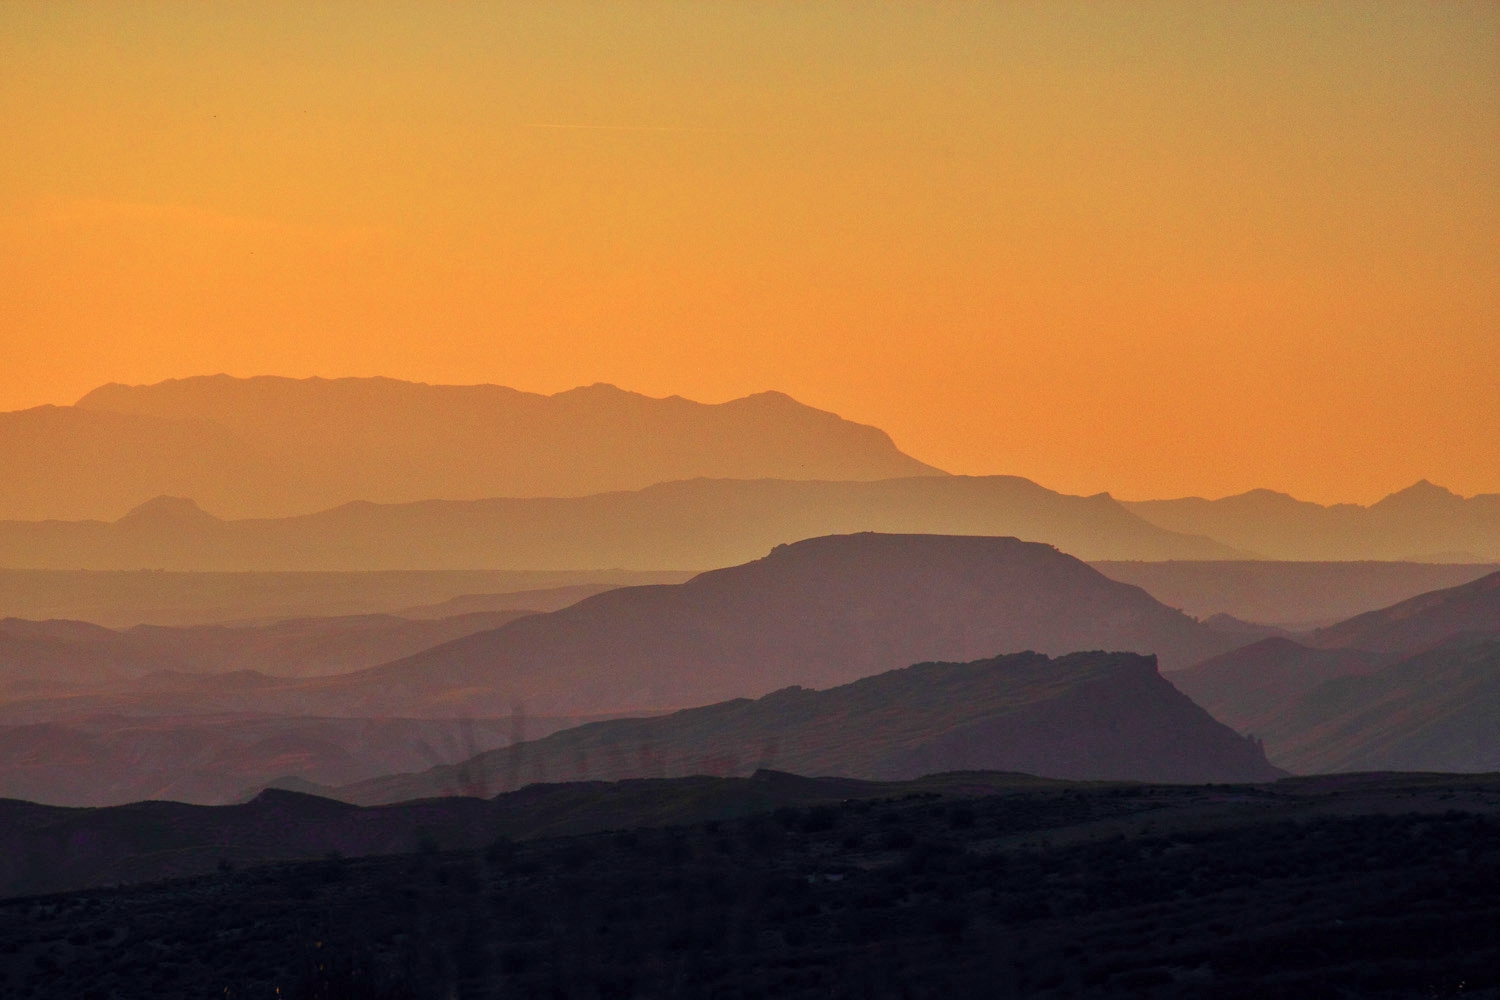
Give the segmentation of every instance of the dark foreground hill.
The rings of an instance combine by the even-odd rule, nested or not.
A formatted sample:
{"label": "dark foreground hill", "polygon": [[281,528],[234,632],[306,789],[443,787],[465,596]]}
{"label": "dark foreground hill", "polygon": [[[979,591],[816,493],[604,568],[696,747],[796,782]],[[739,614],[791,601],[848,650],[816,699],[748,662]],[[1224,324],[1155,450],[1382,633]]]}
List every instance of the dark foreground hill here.
{"label": "dark foreground hill", "polygon": [[1157,654],[1164,668],[1183,667],[1235,645],[1234,641],[1155,601],[1140,589],[1116,582],[1049,546],[1004,538],[863,534],[817,538],[779,547],[756,562],[700,575],[681,585],[625,588],[604,593],[552,614],[525,618],[371,670],[298,684],[294,689],[263,691],[260,702],[333,714],[441,714],[509,715],[518,703],[543,714],[578,714],[683,707],[763,694],[790,685],[830,687],[923,660],[966,661],[1025,649],[1056,655],[1076,650],[1107,649]]}
{"label": "dark foreground hill", "polygon": [[493,798],[450,797],[366,808],[298,792],[270,789],[241,804],[211,806],[152,800],[99,808],[66,808],[0,798],[0,896],[175,877],[216,871],[222,863],[242,866],[289,859],[407,853],[428,844],[451,849],[484,847],[499,837],[518,839],[737,818],[785,806],[824,803],[848,798],[938,792],[972,794],[1060,785],[1027,775],[999,773],[933,776],[918,782],[867,782],[762,771],[749,778],[692,777],[683,779],[539,784]]}
{"label": "dark foreground hill", "polygon": [[899,451],[886,434],[770,391],[711,406],[676,397],[657,399],[602,384],[546,396],[491,385],[437,386],[386,379],[232,378],[220,375],[140,386],[106,385],[87,394],[73,407],[46,407],[0,415],[0,467],[25,471],[0,482],[0,518],[110,518],[156,495],[194,496],[225,517],[285,516],[356,500],[391,502],[500,496],[576,496],[695,477],[863,480],[941,473]]}
{"label": "dark foreground hill", "polygon": [[1492,562],[1500,559],[1500,494],[1486,494],[1465,498],[1424,480],[1366,507],[1355,504],[1318,505],[1265,489],[1216,500],[1193,498],[1131,502],[1124,505],[1149,522],[1174,531],[1207,536],[1267,559],[1306,560],[1411,560],[1422,562]]}
{"label": "dark foreground hill", "polygon": [[923,663],[824,691],[788,688],[755,700],[742,699],[654,718],[613,720],[577,727],[418,774],[388,776],[337,790],[333,796],[359,803],[395,802],[447,794],[491,794],[558,777],[618,779],[703,774],[735,775],[770,766],[798,773],[890,780],[957,770],[1003,770],[1067,779],[1185,782],[1269,780],[1277,776],[1258,748],[1209,716],[1159,675],[1153,659],[1132,654],[1078,653],[1052,660],[1038,654],[1023,653],[970,663]]}
{"label": "dark foreground hill", "polygon": [[511,498],[381,504],[359,501],[307,515],[270,519],[224,520],[207,513],[190,500],[161,495],[113,521],[0,521],[0,566],[48,569],[221,571],[494,570],[596,571],[607,566],[642,570],[708,569],[744,562],[778,544],[821,535],[867,531],[1014,536],[1050,543],[1084,559],[1229,559],[1239,553],[1210,539],[1170,532],[1142,521],[1107,495],[1080,497],[1060,494],[1015,477],[916,477],[868,482],[702,479],[664,483],[636,491],[566,498]]}
{"label": "dark foreground hill", "polygon": [[[1225,787],[1027,785],[999,776],[959,775],[883,787],[762,775],[755,779],[704,779],[528,789],[507,813],[585,816],[572,836],[464,849],[473,839],[444,842],[447,826],[427,835],[420,852],[392,857],[319,859],[122,888],[0,902],[0,992],[20,997],[422,998],[485,996],[998,997],[1264,998],[1500,996],[1500,872],[1496,781],[1392,776]],[[321,812],[333,827],[356,809],[284,796],[251,804],[273,820],[295,811]],[[614,831],[582,834],[591,822]]]}

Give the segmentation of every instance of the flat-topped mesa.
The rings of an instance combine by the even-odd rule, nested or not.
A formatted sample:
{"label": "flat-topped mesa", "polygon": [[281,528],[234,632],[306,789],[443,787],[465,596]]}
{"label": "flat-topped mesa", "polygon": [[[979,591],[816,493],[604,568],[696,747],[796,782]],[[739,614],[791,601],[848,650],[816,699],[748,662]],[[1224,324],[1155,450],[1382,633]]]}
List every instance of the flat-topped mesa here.
{"label": "flat-topped mesa", "polygon": [[622,588],[591,597],[556,613],[513,622],[368,671],[327,679],[299,691],[293,706],[360,704],[365,711],[507,715],[517,702],[543,714],[660,710],[766,693],[790,685],[829,687],[919,661],[961,661],[1028,649],[1055,655],[1088,648],[1157,653],[1166,668],[1180,668],[1231,647],[1234,641],[1048,545],[1010,538],[861,533],[816,538],[778,547],[760,560],[701,574],[680,585]]}

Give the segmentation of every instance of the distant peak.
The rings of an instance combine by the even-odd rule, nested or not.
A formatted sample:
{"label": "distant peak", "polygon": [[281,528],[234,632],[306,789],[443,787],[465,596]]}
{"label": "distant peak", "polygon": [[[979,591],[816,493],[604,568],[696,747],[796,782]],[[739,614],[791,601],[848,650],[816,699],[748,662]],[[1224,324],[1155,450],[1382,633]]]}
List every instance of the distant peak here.
{"label": "distant peak", "polygon": [[1389,495],[1376,503],[1375,508],[1398,506],[1407,506],[1439,504],[1446,504],[1455,501],[1462,501],[1464,497],[1423,478],[1413,485]]}
{"label": "distant peak", "polygon": [[219,519],[204,511],[192,499],[162,495],[147,501],[132,509],[114,523],[122,525],[163,524],[185,525],[192,524],[221,524]]}
{"label": "distant peak", "polygon": [[1455,493],[1424,478],[1420,480],[1411,486],[1392,494],[1392,496],[1435,496],[1461,498]]}

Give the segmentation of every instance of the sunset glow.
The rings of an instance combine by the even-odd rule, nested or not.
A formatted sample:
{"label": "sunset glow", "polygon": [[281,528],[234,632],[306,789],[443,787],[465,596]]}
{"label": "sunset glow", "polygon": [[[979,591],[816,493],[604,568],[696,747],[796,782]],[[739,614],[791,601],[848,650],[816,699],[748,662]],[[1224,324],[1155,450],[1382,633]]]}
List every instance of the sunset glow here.
{"label": "sunset glow", "polygon": [[0,19],[0,410],[71,401],[103,382],[141,383],[200,374],[371,375],[553,392],[593,382],[714,402],[770,388],[888,431],[905,452],[951,472],[1024,475],[1055,489],[1136,499],[1274,488],[1317,502],[1369,501],[1425,477],[1465,494],[1500,491],[1500,6],[1492,4],[652,4],[246,5],[6,3]]}

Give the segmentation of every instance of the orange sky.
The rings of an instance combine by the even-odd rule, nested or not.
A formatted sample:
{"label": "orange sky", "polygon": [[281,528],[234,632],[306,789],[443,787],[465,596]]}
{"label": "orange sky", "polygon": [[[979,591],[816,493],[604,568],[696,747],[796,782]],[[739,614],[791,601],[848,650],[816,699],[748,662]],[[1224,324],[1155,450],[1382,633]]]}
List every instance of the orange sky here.
{"label": "orange sky", "polygon": [[1424,476],[1463,492],[1500,491],[1500,3],[1444,4],[776,4],[0,4],[0,410],[74,399],[102,381],[146,382],[191,374],[386,375],[429,381],[494,382],[545,392],[598,381],[714,402],[769,387],[885,429],[911,454],[955,472],[1021,474],[1060,490],[1139,498],[1275,487],[1312,500],[1371,500]]}

